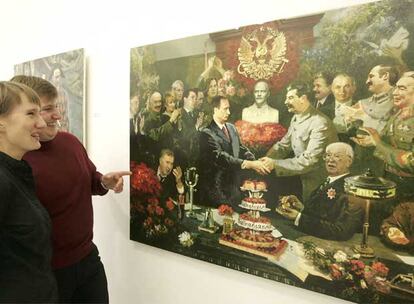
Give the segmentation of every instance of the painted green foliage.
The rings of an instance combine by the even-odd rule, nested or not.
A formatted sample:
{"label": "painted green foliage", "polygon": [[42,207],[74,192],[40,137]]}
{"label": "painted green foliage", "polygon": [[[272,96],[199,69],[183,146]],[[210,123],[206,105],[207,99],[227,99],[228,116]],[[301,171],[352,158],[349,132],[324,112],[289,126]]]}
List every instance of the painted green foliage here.
{"label": "painted green foliage", "polygon": [[343,72],[352,75],[355,79],[358,86],[356,98],[367,95],[364,84],[369,70],[378,63],[392,63],[400,65],[402,69],[413,69],[414,65],[413,55],[414,51],[414,45],[410,44],[406,45],[402,41],[404,36],[407,43],[407,33],[414,33],[414,0],[394,0],[392,1],[383,1],[327,12],[315,28],[315,44],[303,50],[301,61],[301,66],[298,78],[305,81],[311,81],[313,75],[322,70],[335,74]]}

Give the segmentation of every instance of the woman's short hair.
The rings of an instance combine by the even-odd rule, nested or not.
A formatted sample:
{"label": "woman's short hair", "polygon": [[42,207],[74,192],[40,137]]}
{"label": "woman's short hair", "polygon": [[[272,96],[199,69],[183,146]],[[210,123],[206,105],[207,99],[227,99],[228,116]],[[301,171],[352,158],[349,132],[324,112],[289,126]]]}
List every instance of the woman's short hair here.
{"label": "woman's short hair", "polygon": [[29,87],[23,84],[15,82],[7,81],[0,81],[0,115],[4,115],[9,113],[15,106],[22,103],[22,96],[24,95],[27,97],[28,101],[32,103],[40,106],[40,101],[39,97],[35,91]]}

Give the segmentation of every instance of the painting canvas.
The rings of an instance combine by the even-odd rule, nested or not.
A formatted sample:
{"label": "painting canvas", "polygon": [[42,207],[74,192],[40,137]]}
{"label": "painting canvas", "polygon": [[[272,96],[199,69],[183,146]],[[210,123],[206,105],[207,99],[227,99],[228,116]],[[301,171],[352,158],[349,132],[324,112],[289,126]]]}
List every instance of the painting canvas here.
{"label": "painting canvas", "polygon": [[132,174],[130,188],[130,236],[131,240],[254,275],[360,303],[414,302],[414,71],[414,46],[411,41],[414,30],[414,2],[390,0],[343,8],[314,15],[250,25],[131,49],[130,80],[130,157]]}
{"label": "painting canvas", "polygon": [[15,75],[24,75],[41,77],[49,81],[56,86],[58,93],[57,105],[62,115],[60,122],[60,130],[69,132],[76,136],[81,142],[86,143],[85,132],[85,77],[85,58],[83,48],[29,61],[14,65],[14,69]]}

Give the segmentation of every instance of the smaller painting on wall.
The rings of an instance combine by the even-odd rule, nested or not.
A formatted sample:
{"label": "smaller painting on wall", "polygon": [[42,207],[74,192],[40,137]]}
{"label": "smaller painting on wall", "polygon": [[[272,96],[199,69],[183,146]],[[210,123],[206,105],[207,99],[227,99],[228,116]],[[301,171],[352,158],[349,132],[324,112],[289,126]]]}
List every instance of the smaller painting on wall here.
{"label": "smaller painting on wall", "polygon": [[74,134],[81,142],[86,143],[85,130],[85,62],[84,49],[78,49],[66,52],[24,62],[14,66],[14,74],[19,75],[36,76],[41,77],[49,81],[56,86],[58,93],[57,105],[62,116],[60,130]]}

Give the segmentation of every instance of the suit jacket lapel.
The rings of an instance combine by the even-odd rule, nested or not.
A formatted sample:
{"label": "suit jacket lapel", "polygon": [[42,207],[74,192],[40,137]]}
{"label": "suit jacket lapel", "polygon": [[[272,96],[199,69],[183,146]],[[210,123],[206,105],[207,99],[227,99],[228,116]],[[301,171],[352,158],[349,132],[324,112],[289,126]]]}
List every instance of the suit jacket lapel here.
{"label": "suit jacket lapel", "polygon": [[350,175],[348,174],[328,184],[322,188],[318,188],[312,192],[311,196],[309,197],[308,201],[310,201],[314,200],[316,196],[320,198],[322,197],[326,197],[327,195],[327,190],[331,188],[335,188],[334,189],[339,185],[344,183],[344,179]]}
{"label": "suit jacket lapel", "polygon": [[229,134],[231,141],[233,153],[233,156],[238,158],[239,156],[240,146],[237,135],[235,132],[235,129],[228,124],[226,122],[226,127],[229,132]]}
{"label": "suit jacket lapel", "polygon": [[227,142],[228,142],[228,140],[224,133],[223,132],[215,122],[213,120],[212,124],[213,128],[212,129],[216,135],[222,139],[223,140]]}

